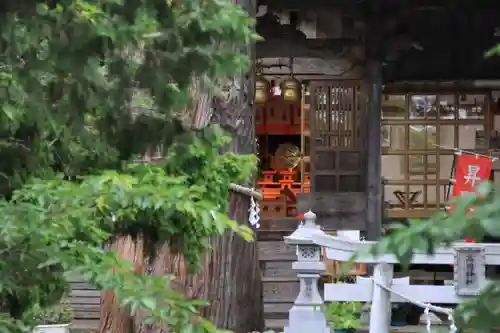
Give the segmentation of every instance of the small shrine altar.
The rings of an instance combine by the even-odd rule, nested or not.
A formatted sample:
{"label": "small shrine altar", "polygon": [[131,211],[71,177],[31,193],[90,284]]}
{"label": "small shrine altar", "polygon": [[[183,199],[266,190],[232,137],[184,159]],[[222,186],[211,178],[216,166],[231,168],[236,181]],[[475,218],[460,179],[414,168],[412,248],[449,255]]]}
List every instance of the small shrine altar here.
{"label": "small shrine altar", "polygon": [[[308,152],[309,148],[309,129],[308,112],[310,108],[309,96],[305,82],[301,82],[292,74],[272,77],[263,74],[263,69],[274,66],[257,66],[256,93],[256,131],[258,146],[258,153],[260,160],[260,176],[257,182],[259,189],[263,194],[263,200],[261,204],[261,217],[295,217],[297,213],[297,194],[310,192],[310,177]],[[280,64],[275,66],[292,68],[292,58],[289,65]]]}

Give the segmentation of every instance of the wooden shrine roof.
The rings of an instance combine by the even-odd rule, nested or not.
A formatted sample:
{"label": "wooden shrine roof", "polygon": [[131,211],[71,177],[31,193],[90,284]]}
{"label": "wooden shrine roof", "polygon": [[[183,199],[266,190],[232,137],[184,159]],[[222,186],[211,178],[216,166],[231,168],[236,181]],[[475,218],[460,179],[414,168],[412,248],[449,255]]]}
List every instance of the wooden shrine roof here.
{"label": "wooden shrine roof", "polygon": [[[336,38],[306,39],[304,35],[289,24],[283,25],[270,23],[268,18],[258,18],[258,31],[269,41],[257,45],[257,54],[261,56],[268,54],[285,57],[285,52],[294,57],[307,56],[322,58],[332,58],[351,55],[346,49],[361,45],[371,33],[377,32],[376,55],[384,64],[384,81],[415,80],[495,79],[500,77],[500,56],[485,57],[485,53],[500,41],[500,24],[497,17],[500,12],[500,0],[482,0],[478,1],[466,0],[352,0],[260,0],[260,4],[266,4],[272,11],[293,10],[302,20],[304,11],[340,10],[343,16],[356,22],[356,26],[361,26],[356,36]],[[272,47],[278,39],[281,45]]]}

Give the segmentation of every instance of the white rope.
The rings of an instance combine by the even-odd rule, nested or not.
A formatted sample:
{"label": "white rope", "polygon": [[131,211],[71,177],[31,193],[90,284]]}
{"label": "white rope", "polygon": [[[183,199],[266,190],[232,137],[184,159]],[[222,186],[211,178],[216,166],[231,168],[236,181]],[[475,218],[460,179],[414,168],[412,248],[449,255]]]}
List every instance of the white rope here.
{"label": "white rope", "polygon": [[425,308],[424,313],[424,315],[426,323],[426,329],[428,333],[432,332],[431,331],[431,323],[430,310],[428,304]]}
{"label": "white rope", "polygon": [[375,284],[376,284],[383,289],[394,294],[408,302],[418,306],[424,309],[428,307],[430,311],[439,313],[447,315],[453,314],[453,310],[448,308],[444,308],[420,302],[393,290],[392,289],[377,281],[376,281],[372,278]]}
{"label": "white rope", "polygon": [[450,314],[448,315],[448,319],[450,323],[449,329],[450,327],[450,332],[454,333],[458,331],[458,329],[456,325],[455,326],[455,322],[452,314]]}
{"label": "white rope", "polygon": [[259,222],[260,220],[260,208],[258,203],[254,198],[253,196],[250,196],[250,206],[248,210],[249,214],[249,221],[250,225],[258,229],[260,226]]}
{"label": "white rope", "polygon": [[408,302],[425,309],[424,312],[426,323],[427,332],[431,332],[431,324],[430,311],[447,315],[450,322],[449,328],[451,333],[456,333],[458,329],[457,328],[453,316],[453,311],[452,309],[435,306],[431,304],[421,302],[417,300],[411,298],[393,290],[389,287],[373,278],[371,279],[376,285],[389,292],[394,294]]}
{"label": "white rope", "polygon": [[475,155],[477,158],[477,156],[486,157],[490,158],[494,162],[498,160],[498,158],[490,155],[486,155],[475,152],[457,148],[440,145],[436,144],[433,144],[433,146],[443,149],[456,151],[455,152],[456,155],[460,155],[463,153],[471,155]]}

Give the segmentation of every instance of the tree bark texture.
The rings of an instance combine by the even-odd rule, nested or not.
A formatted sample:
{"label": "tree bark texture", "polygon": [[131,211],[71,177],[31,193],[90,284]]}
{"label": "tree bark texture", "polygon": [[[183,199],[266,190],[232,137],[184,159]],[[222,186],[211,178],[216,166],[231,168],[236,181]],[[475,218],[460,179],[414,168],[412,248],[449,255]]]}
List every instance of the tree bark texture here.
{"label": "tree bark texture", "polygon": [[[232,330],[237,333],[247,333],[255,330],[262,331],[264,327],[262,288],[256,242],[250,243],[245,241],[239,236],[231,232],[225,234],[211,239],[212,251],[205,256],[200,273],[194,275],[188,274],[186,262],[181,255],[171,253],[167,244],[160,250],[158,256],[148,267],[142,266],[144,273],[162,275],[173,274],[177,277],[173,285],[188,298],[205,299],[210,303],[201,315],[213,322],[219,328]],[[198,101],[192,105],[194,110],[186,110],[189,114],[183,121],[185,125],[199,128],[205,126],[210,118],[224,127],[233,135],[233,141],[227,150],[235,153],[248,154],[255,153],[254,90],[255,83],[254,68],[252,67],[248,74],[233,79],[228,85],[232,87],[224,98],[209,98],[198,90],[195,81],[193,88],[193,101]],[[116,309],[116,304],[111,302],[108,296],[103,298],[101,316],[101,328],[112,327],[110,331],[100,330],[100,333],[128,333],[128,330],[117,330],[121,324],[114,325],[114,321],[129,323],[129,319]],[[229,216],[241,223],[248,223],[250,197],[234,192],[229,194]],[[133,318],[133,333],[178,333],[176,332],[166,332],[156,325],[144,325],[141,321],[145,314],[139,313]],[[256,0],[234,0],[246,9],[255,17]],[[254,61],[255,45],[249,45],[247,52]],[[142,249],[136,248],[142,254]]]}
{"label": "tree bark texture", "polygon": [[[130,317],[130,313],[126,310],[120,308],[113,292],[103,292],[101,296],[100,321],[99,326],[99,333],[133,333],[133,323]],[[135,271],[138,272],[142,272],[145,266],[144,257],[144,244],[142,239],[135,240],[129,236],[117,238],[113,243],[108,246],[108,250],[114,251],[123,259],[132,263]]]}
{"label": "tree bark texture", "polygon": [[[172,281],[171,287],[183,293],[187,299],[207,299],[208,281],[209,277],[208,272],[207,260],[202,260],[203,265],[198,274],[188,274],[188,268],[187,261],[179,254],[172,253],[168,245],[164,245],[160,250],[156,258],[146,270],[144,274],[161,275],[175,275],[176,279]],[[134,332],[141,333],[168,333],[159,324],[144,324],[142,321],[146,314],[139,312],[133,318]]]}
{"label": "tree bark texture", "polygon": [[[211,302],[207,310],[206,317],[213,321],[218,327],[231,330],[237,333],[247,333],[255,330],[262,331],[264,326],[262,287],[260,270],[256,242],[250,243],[246,242],[240,237],[231,232],[227,232],[223,235],[212,240],[213,250],[210,257],[210,282],[208,298]],[[255,70],[253,66],[248,73],[234,79],[232,86],[238,89],[229,93],[228,98],[224,101],[216,100],[213,106],[213,119],[233,132],[233,141],[228,150],[235,153],[246,154],[252,154],[256,153],[255,136],[255,109],[254,104]],[[241,223],[248,224],[250,197],[232,191],[229,198],[229,216]],[[245,8],[254,18],[256,13],[256,0],[232,0]],[[255,44],[248,46],[247,51],[254,66],[255,62]],[[254,185],[245,184],[250,187]]]}
{"label": "tree bark texture", "polygon": [[[210,281],[208,298],[211,303],[206,312],[206,316],[219,327],[231,330],[237,333],[247,333],[255,330],[262,331],[264,326],[262,294],[262,288],[259,265],[256,247],[256,243],[250,243],[245,241],[239,236],[230,231],[221,236],[214,238],[212,242],[213,250],[211,254],[209,267],[210,273]],[[246,223],[248,218],[248,197],[240,194],[233,193],[230,197],[229,215],[242,223]]]}

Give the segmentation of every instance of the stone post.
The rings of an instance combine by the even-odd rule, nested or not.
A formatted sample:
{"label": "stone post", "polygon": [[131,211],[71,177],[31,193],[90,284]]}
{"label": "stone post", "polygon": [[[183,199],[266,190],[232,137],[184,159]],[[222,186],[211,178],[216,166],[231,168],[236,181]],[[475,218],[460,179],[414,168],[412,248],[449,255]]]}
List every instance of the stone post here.
{"label": "stone post", "polygon": [[329,333],[330,329],[327,324],[322,308],[324,302],[318,290],[318,281],[320,274],[325,271],[325,266],[321,258],[321,247],[313,243],[313,235],[325,234],[315,222],[316,218],[315,214],[310,211],[304,214],[304,223],[299,225],[297,229],[289,236],[284,237],[286,244],[297,246],[297,261],[293,263],[293,270],[296,271],[300,282],[300,288],[299,293],[289,313],[289,320],[288,327],[285,327],[284,333]]}
{"label": "stone post", "polygon": [[[388,332],[390,331],[391,313],[391,293],[375,283],[373,285],[373,292],[370,317],[370,326],[369,333],[375,333]],[[393,265],[385,263],[380,263],[374,266],[374,280],[388,287],[391,287],[393,278]]]}

